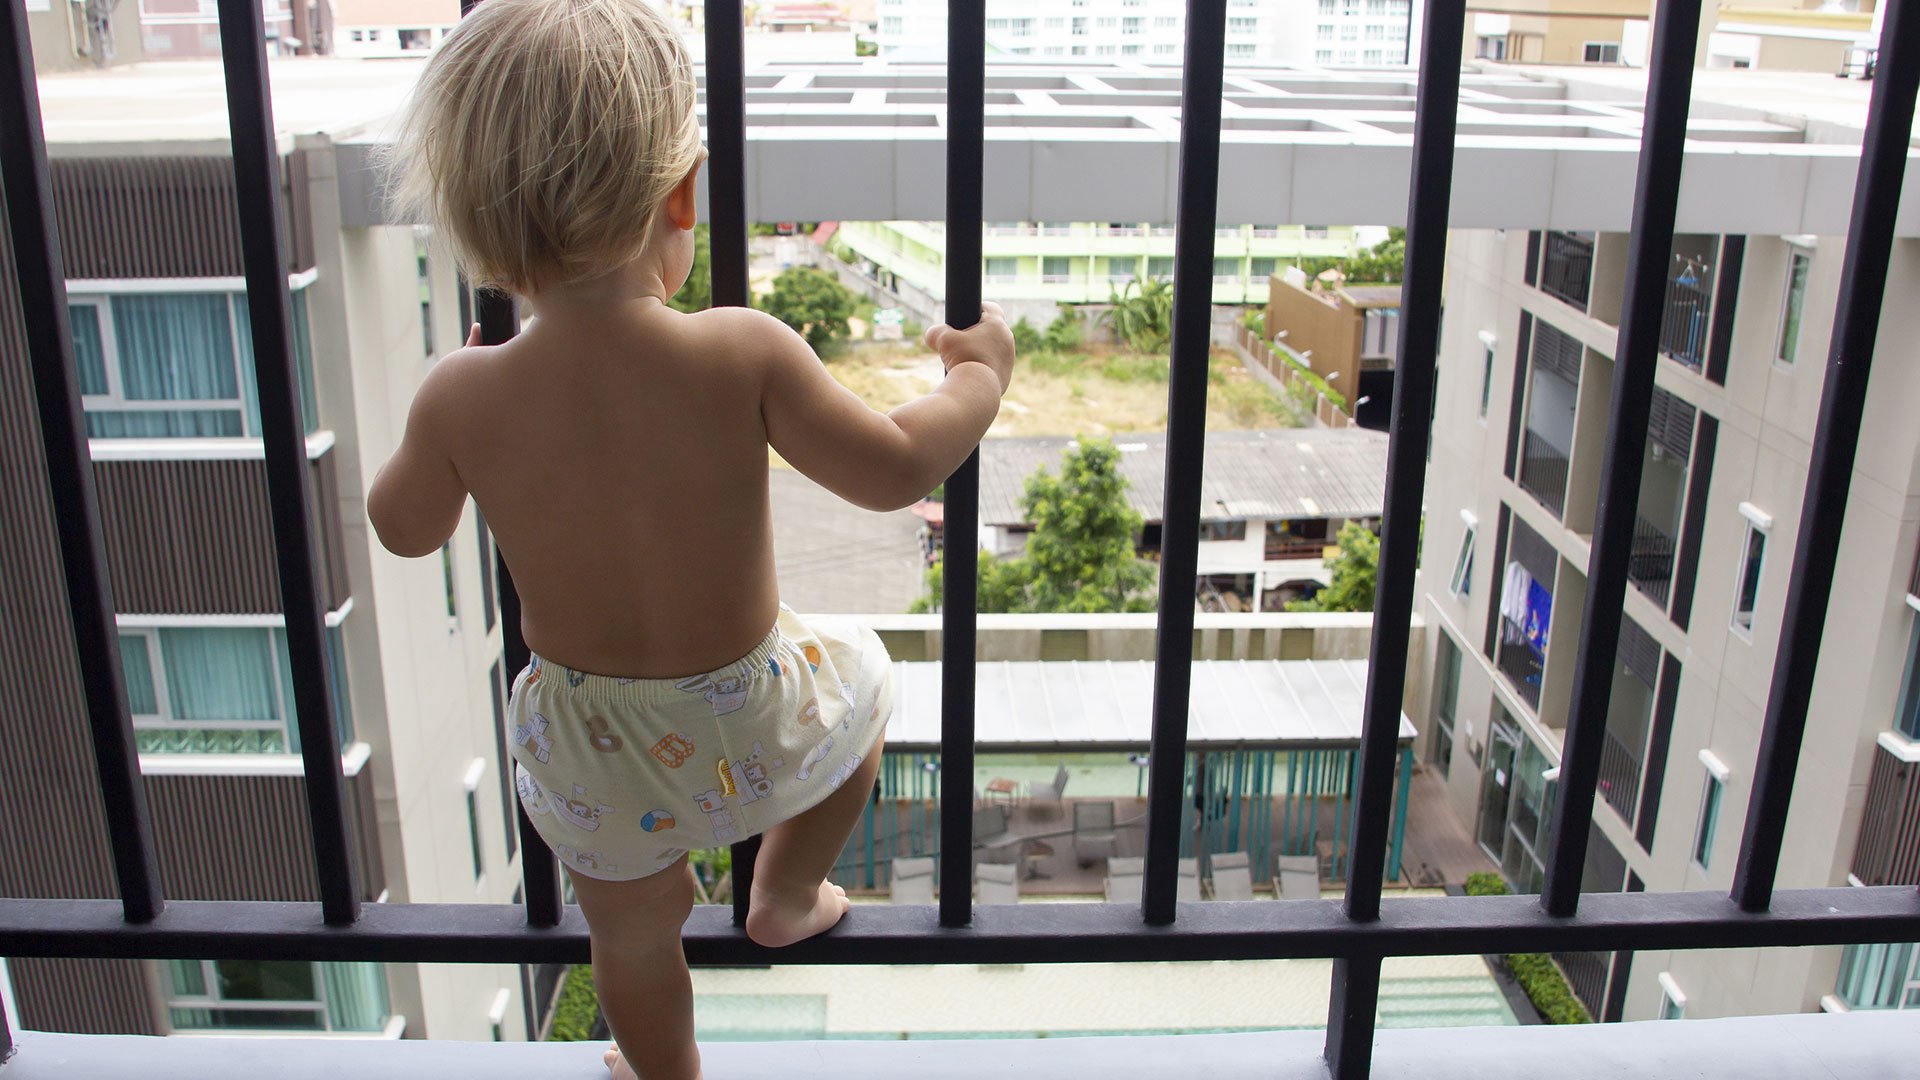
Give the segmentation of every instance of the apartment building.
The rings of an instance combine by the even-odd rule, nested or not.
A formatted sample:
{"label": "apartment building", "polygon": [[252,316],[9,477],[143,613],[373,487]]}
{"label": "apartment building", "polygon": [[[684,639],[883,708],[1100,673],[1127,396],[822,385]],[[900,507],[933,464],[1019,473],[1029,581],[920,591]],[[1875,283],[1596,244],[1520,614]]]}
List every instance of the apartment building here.
{"label": "apartment building", "polygon": [[[1587,890],[1728,890],[1736,860],[1793,555],[1844,250],[1836,236],[1678,235],[1671,260],[1620,642],[1585,877]],[[1573,676],[1571,642],[1579,636],[1627,256],[1626,234],[1514,230],[1453,233],[1417,610],[1426,616],[1432,692],[1421,759],[1445,778],[1450,802],[1516,890],[1535,891],[1541,882]],[[1920,291],[1920,241],[1896,243],[1847,515],[1817,535],[1840,551],[1779,878],[1781,888],[1920,882],[1914,827],[1920,819],[1920,638],[1913,572],[1920,508],[1912,403],[1920,399],[1916,312],[1896,299]],[[1560,956],[1580,996],[1597,1017],[1639,1019],[1920,1006],[1914,945]]]}
{"label": "apartment building", "polygon": [[[77,362],[128,689],[165,893],[171,899],[311,900],[317,898],[265,479],[230,161],[225,156],[219,67],[158,64],[115,77],[165,103],[169,118],[116,118],[83,73],[42,79],[53,188]],[[458,343],[467,317],[450,263],[412,228],[346,225],[332,151],[286,142],[282,174],[293,325],[352,846],[363,901],[510,901],[519,886],[511,786],[503,778],[501,640],[489,538],[471,513],[438,559],[401,561],[380,550],[361,509],[367,484],[397,442],[412,392],[437,355]],[[10,280],[0,284],[0,434],[9,468],[0,472],[0,500],[13,510],[0,525],[0,655],[18,673],[3,693],[16,736],[0,758],[0,895],[107,897],[116,895],[64,597],[17,296]],[[150,1034],[274,1030],[358,1037],[523,1038],[538,1021],[521,967],[201,960],[159,962],[12,960],[5,971],[21,1024],[35,1029]],[[338,61],[307,60],[287,89],[286,112],[312,114],[328,82],[350,74]]]}
{"label": "apartment building", "polygon": [[[986,32],[988,54],[1010,57],[1084,58],[1178,64],[1184,40],[1185,5],[1177,0],[1045,0],[1021,5],[995,0],[986,7]],[[1302,63],[1312,58],[1308,43],[1324,41],[1329,54],[1322,62],[1402,64],[1412,15],[1408,0],[1366,0],[1364,14],[1359,0],[1313,0],[1311,9],[1301,0],[1228,0],[1225,55],[1230,60],[1291,60]],[[877,39],[881,58],[915,60],[944,58],[947,5],[916,0],[880,0]],[[1334,50],[1336,41],[1353,45]]]}
{"label": "apartment building", "polygon": [[129,6],[107,7],[108,17],[103,20],[90,19],[88,6],[71,0],[24,0],[31,49],[39,72],[49,73],[98,68],[112,65],[134,63],[144,58],[139,11]]}
{"label": "apartment building", "polygon": [[[986,225],[982,242],[985,291],[995,300],[1042,312],[1057,304],[1105,303],[1134,279],[1172,279],[1174,260],[1173,227],[1137,222],[999,222]],[[1267,302],[1269,279],[1279,268],[1301,258],[1350,256],[1360,250],[1354,227],[1270,224],[1220,227],[1216,232],[1213,266],[1213,299],[1216,304],[1259,304]],[[945,226],[937,222],[895,221],[848,221],[840,223],[834,239],[862,263],[866,273],[887,287],[941,302],[945,292]]]}
{"label": "apartment building", "polygon": [[1273,58],[1291,63],[1327,66],[1387,66],[1417,63],[1423,7],[1408,0],[1280,0]]}
{"label": "apartment building", "polygon": [[1650,7],[1644,0],[1470,0],[1467,10],[1465,56],[1487,60],[1545,64],[1644,64]]}

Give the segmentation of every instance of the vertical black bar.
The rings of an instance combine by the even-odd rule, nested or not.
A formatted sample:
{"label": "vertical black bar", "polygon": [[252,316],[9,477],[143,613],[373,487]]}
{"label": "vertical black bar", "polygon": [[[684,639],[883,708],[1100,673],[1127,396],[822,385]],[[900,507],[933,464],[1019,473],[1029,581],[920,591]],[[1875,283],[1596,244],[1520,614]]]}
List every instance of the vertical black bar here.
{"label": "vertical black bar", "polygon": [[1709,381],[1724,386],[1730,356],[1730,347],[1735,319],[1744,253],[1745,237],[1741,235],[1722,236],[1715,286],[1704,374]]}
{"label": "vertical black bar", "polygon": [[[713,306],[749,306],[748,233],[745,187],[744,12],[741,0],[715,0],[707,5],[705,16],[705,104],[707,124],[711,294]],[[733,923],[744,928],[748,911],[753,864],[759,847],[757,838],[731,845]]]}
{"label": "vertical black bar", "polygon": [[280,200],[279,161],[266,69],[262,7],[252,0],[220,0],[219,15],[242,250],[271,513],[306,790],[324,920],[329,925],[346,925],[358,918],[357,866],[352,858],[326,648],[316,542],[307,509],[310,505],[308,466],[291,329],[291,313]]}
{"label": "vertical black bar", "polygon": [[1371,1073],[1371,1062],[1382,960],[1380,956],[1369,956],[1335,959],[1332,977],[1332,1006],[1329,1011],[1325,1055],[1332,1080],[1367,1080]]}
{"label": "vertical black bar", "polygon": [[1663,315],[1666,284],[1665,267],[1672,245],[1701,0],[1662,0],[1656,9],[1627,274],[1627,292],[1619,332],[1585,606],[1575,665],[1571,707],[1562,758],[1561,791],[1553,815],[1549,866],[1541,903],[1550,915],[1571,916],[1577,907],[1612,684]]}
{"label": "vertical black bar", "polygon": [[[531,927],[557,926],[562,906],[558,864],[552,852],[533,827],[523,806],[515,799],[527,922]],[[496,567],[504,666],[510,680],[528,665],[531,655],[523,636],[521,603],[504,554],[495,546]],[[481,293],[480,316],[484,344],[496,344],[512,336],[512,300],[504,294],[488,291]],[[490,334],[503,328],[506,332],[496,341]]]}
{"label": "vertical black bar", "polygon": [[1427,444],[1431,429],[1436,373],[1439,324],[1448,230],[1465,12],[1464,0],[1434,0],[1429,4],[1417,98],[1398,356],[1423,359],[1403,366],[1395,377],[1383,521],[1356,792],[1345,905],[1350,920],[1371,921],[1378,917],[1393,791],[1423,507]]}
{"label": "vertical black bar", "polygon": [[1745,911],[1763,911],[1770,903],[1838,553],[1832,538],[1840,535],[1884,295],[1896,216],[1920,83],[1920,7],[1911,0],[1891,0],[1883,27],[1836,307],[1837,313],[1795,548],[1752,793],[1732,895]]}
{"label": "vertical black bar", "polygon": [[1717,419],[1703,412],[1698,415],[1694,447],[1690,456],[1688,489],[1676,562],[1670,610],[1671,621],[1683,631],[1688,630],[1717,441]]}
{"label": "vertical black bar", "polygon": [[[1398,356],[1420,358],[1401,367],[1394,386],[1381,546],[1362,735],[1348,843],[1346,915],[1355,922],[1378,919],[1389,828],[1422,515],[1428,443],[1432,425],[1444,275],[1465,15],[1465,0],[1428,0],[1416,103]],[[1381,966],[1378,955],[1337,961],[1332,981],[1324,1055],[1334,1080],[1361,1080],[1370,1075]]]}
{"label": "vertical black bar", "polygon": [[57,229],[54,221],[30,39],[22,5],[6,0],[0,21],[0,116],[12,118],[0,124],[0,184],[4,191],[20,301],[79,666],[116,873],[125,917],[130,922],[150,922],[163,908],[146,794],[139,768],[120,659],[114,609],[78,386]]}
{"label": "vertical black bar", "polygon": [[709,156],[707,165],[711,249],[712,301],[715,306],[749,306],[748,239],[745,173],[744,14],[741,0],[710,0],[705,13],[705,102]]}
{"label": "vertical black bar", "polygon": [[[978,487],[979,457],[977,448],[945,483],[942,621],[942,711],[940,777],[940,868],[939,922],[947,927],[965,926],[971,919],[972,804],[975,724]],[[946,172],[947,176],[945,317],[949,325],[963,330],[977,323],[981,304],[984,154],[985,0],[948,0]]]}
{"label": "vertical black bar", "polygon": [[1163,519],[1142,909],[1143,919],[1152,926],[1174,922],[1193,649],[1199,506],[1204,461],[1205,415],[1211,331],[1212,266],[1216,221],[1224,63],[1226,0],[1188,0],[1180,125],[1178,200]]}
{"label": "vertical black bar", "polygon": [[1644,768],[1634,836],[1644,851],[1652,853],[1654,833],[1661,801],[1682,666],[1678,658],[1669,653],[1664,656],[1657,695],[1649,745]]}

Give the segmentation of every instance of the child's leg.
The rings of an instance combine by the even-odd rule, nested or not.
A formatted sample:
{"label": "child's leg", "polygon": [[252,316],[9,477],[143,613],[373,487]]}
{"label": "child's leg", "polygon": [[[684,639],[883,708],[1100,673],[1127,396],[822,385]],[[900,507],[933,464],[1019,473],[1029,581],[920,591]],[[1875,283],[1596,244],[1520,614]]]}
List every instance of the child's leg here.
{"label": "child's leg", "polygon": [[606,1061],[616,1080],[696,1080],[700,1075],[700,1059],[694,1038],[692,989],[681,941],[682,927],[691,910],[695,893],[690,869],[683,857],[675,866],[648,877],[628,882],[610,882],[572,874],[575,895],[589,924],[594,981],[599,1003],[619,1048],[608,1052]]}
{"label": "child's leg", "polygon": [[843,890],[825,880],[869,799],[882,755],[882,743],[877,740],[855,772],[841,787],[811,809],[766,831],[754,866],[746,930],[751,940],[769,947],[784,946],[825,931],[837,923],[850,906]]}

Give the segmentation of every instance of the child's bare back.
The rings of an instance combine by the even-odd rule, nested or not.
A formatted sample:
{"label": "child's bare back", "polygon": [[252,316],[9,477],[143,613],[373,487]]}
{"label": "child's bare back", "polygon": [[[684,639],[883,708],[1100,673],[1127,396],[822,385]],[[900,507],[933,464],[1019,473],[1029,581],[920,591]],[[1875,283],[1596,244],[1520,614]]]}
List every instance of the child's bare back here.
{"label": "child's bare back", "polygon": [[907,506],[945,479],[988,429],[1012,374],[1012,335],[993,304],[966,332],[936,326],[926,338],[949,372],[936,391],[882,414],[836,383],[798,334],[764,314],[735,308],[684,315],[667,306],[691,267],[700,150],[691,64],[672,27],[643,0],[487,0],[450,35],[427,66],[395,147],[400,208],[436,225],[471,280],[517,293],[534,316],[516,339],[490,348],[471,340],[428,373],[411,408],[402,442],[367,492],[368,516],[383,544],[399,556],[429,556],[450,538],[470,496],[488,519],[522,599],[522,628],[535,660],[517,676],[508,706],[516,786],[528,817],[567,869],[590,930],[598,1000],[621,1047],[606,1056],[616,1080],[697,1078],[690,981],[678,935],[694,899],[687,852],[761,835],[745,932],[773,948],[828,930],[849,910],[845,892],[825,879],[871,792],[892,700],[891,665],[871,629],[798,616],[779,605],[768,501],[768,450],[848,501],[876,510]]}

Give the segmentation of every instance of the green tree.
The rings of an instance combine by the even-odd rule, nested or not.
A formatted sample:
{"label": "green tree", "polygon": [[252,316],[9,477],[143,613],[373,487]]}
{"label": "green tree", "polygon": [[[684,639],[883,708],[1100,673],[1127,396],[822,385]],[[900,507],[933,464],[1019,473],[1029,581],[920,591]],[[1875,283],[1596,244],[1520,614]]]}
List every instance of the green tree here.
{"label": "green tree", "polygon": [[847,337],[850,331],[849,320],[856,310],[856,297],[830,272],[811,267],[794,267],[784,271],[774,279],[772,290],[759,306],[801,334],[816,351],[823,351]]}
{"label": "green tree", "polygon": [[1296,264],[1309,278],[1314,277],[1330,268],[1339,268],[1350,282],[1390,284],[1402,281],[1404,274],[1405,250],[1405,229],[1389,228],[1387,238],[1369,249],[1349,257],[1334,256],[1303,259]]}
{"label": "green tree", "polygon": [[712,296],[710,258],[710,234],[708,224],[697,224],[694,229],[694,257],[688,277],[679,291],[669,300],[669,304],[678,311],[690,313],[706,309],[711,306]]}
{"label": "green tree", "polygon": [[[1026,480],[1022,501],[1023,515],[1033,526],[1024,556],[1013,559],[980,558],[978,610],[984,612],[1059,612],[1086,613],[1153,610],[1154,566],[1136,557],[1134,541],[1143,521],[1126,500],[1127,482],[1118,470],[1119,452],[1110,440],[1083,440],[1066,450],[1058,477],[1043,467]],[[927,573],[928,596],[915,604],[915,610],[930,610],[941,594],[943,566],[937,562]]]}
{"label": "green tree", "polygon": [[1164,351],[1170,343],[1173,302],[1173,287],[1171,282],[1156,278],[1143,279],[1136,276],[1122,288],[1111,289],[1111,307],[1104,318],[1117,337],[1138,352],[1153,353]]}
{"label": "green tree", "polygon": [[1373,610],[1378,569],[1379,539],[1370,529],[1350,520],[1342,528],[1337,537],[1338,551],[1324,563],[1331,571],[1331,583],[1310,599],[1292,601],[1287,605],[1290,611],[1355,612]]}

